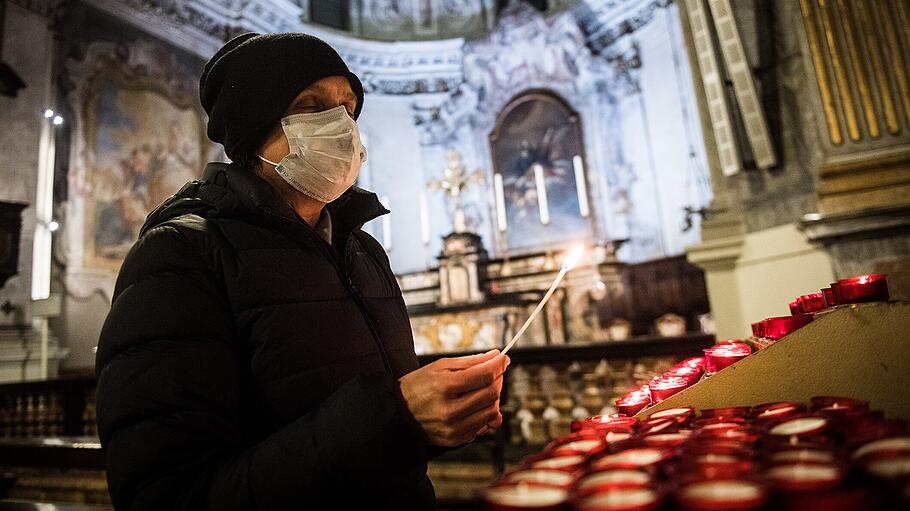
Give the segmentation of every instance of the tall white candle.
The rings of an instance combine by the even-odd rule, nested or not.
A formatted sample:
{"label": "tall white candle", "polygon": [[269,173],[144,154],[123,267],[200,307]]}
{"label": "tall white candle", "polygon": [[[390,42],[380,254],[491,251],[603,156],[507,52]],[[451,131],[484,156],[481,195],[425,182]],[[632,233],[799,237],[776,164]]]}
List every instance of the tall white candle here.
{"label": "tall white candle", "polygon": [[550,221],[545,182],[544,169],[539,163],[535,163],[533,166],[538,201],[540,220],[543,225],[548,225]]}
{"label": "tall white candle", "polygon": [[428,207],[426,193],[421,190],[419,197],[420,221],[421,243],[426,246],[430,243],[430,233]]}
{"label": "tall white candle", "polygon": [[494,173],[494,189],[496,206],[497,220],[497,224],[499,232],[505,232],[507,229],[507,221],[505,208],[503,184],[501,173]]}
{"label": "tall white candle", "polygon": [[586,180],[584,173],[583,163],[580,155],[575,155],[573,158],[573,163],[575,178],[580,213],[582,217],[588,217],[590,213],[587,192]]}

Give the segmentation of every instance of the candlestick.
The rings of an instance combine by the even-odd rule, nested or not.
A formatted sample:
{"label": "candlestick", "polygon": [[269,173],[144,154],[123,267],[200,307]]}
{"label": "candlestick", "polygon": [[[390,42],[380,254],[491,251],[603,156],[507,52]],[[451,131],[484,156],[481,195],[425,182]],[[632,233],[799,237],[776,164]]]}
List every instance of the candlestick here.
{"label": "candlestick", "polygon": [[580,259],[584,251],[584,245],[580,244],[566,257],[560,270],[549,289],[528,318],[522,326],[502,351],[501,354],[505,355],[527,329],[536,316],[538,315],[550,298],[567,272],[571,270],[577,263]]}

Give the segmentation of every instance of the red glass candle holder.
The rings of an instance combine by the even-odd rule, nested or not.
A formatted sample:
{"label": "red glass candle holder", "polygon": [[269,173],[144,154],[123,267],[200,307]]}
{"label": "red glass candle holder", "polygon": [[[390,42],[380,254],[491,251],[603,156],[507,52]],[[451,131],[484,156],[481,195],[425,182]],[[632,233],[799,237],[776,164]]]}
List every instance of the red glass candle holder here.
{"label": "red glass candle holder", "polygon": [[831,284],[831,289],[838,304],[886,301],[890,299],[887,283],[887,275],[875,274],[843,279]]}
{"label": "red glass candle holder", "polygon": [[549,444],[546,450],[554,456],[581,455],[589,456],[600,452],[606,447],[606,443],[602,436],[589,430],[584,432],[574,433],[561,438],[555,439]]}
{"label": "red glass candle holder", "polygon": [[759,321],[751,324],[751,328],[753,333],[753,336],[757,338],[765,338],[764,331],[764,321]]}
{"label": "red glass candle holder", "polygon": [[827,308],[833,307],[839,305],[839,303],[834,295],[833,289],[830,287],[821,289],[821,292],[824,298]]}
{"label": "red glass candle holder", "polygon": [[739,342],[727,341],[713,346],[704,350],[706,363],[706,374],[711,375],[746,357],[752,353],[752,349],[749,345]]}
{"label": "red glass candle holder", "polygon": [[789,316],[783,316],[767,318],[762,321],[763,325],[762,327],[763,337],[774,340],[778,340],[806,325],[813,320],[813,316],[808,314],[796,314]]}
{"label": "red glass candle holder", "polygon": [[823,292],[819,292],[800,296],[796,301],[797,305],[797,311],[793,314],[811,314],[825,310],[828,307]]}
{"label": "red glass candle holder", "polygon": [[575,492],[579,495],[585,495],[609,488],[620,487],[639,487],[648,486],[653,483],[653,478],[648,472],[635,469],[609,469],[601,471],[589,473],[578,480],[575,486]]}
{"label": "red glass candle holder", "polygon": [[643,392],[632,392],[617,400],[616,405],[617,410],[626,415],[633,416],[646,407],[652,404],[652,398],[650,395]]}
{"label": "red glass candle holder", "polygon": [[649,383],[652,401],[659,403],[688,387],[692,383],[689,378],[678,376],[660,377],[656,382]]}

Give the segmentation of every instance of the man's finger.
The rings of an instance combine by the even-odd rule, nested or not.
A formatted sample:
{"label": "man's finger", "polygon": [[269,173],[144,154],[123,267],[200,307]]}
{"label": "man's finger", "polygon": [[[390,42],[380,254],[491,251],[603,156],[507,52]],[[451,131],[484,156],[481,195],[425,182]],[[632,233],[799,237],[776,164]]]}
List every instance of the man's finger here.
{"label": "man's finger", "polygon": [[443,358],[439,360],[440,365],[445,369],[456,370],[462,370],[492,359],[496,357],[499,353],[498,348],[484,353],[477,354],[459,357],[453,357]]}
{"label": "man's finger", "polygon": [[450,403],[457,411],[452,414],[452,418],[455,419],[470,415],[479,410],[487,407],[498,402],[500,395],[502,383],[502,376],[500,375],[493,383],[492,385],[476,389],[457,398],[452,399]]}
{"label": "man's finger", "polygon": [[497,356],[484,362],[480,363],[459,371],[454,371],[449,375],[452,381],[449,387],[450,391],[456,394],[466,393],[476,389],[491,385],[494,381],[504,373],[510,361],[507,356]]}
{"label": "man's finger", "polygon": [[497,419],[498,413],[492,406],[475,412],[471,415],[459,421],[457,429],[461,435],[473,435],[488,423]]}

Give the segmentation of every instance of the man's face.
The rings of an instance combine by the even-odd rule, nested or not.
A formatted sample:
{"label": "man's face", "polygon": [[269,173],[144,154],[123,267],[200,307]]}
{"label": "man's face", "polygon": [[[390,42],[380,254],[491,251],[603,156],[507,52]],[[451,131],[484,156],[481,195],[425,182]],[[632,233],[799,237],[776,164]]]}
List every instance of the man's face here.
{"label": "man's face", "polygon": [[[357,106],[357,98],[353,91],[347,78],[340,76],[331,76],[319,80],[303,90],[294,98],[284,113],[283,117],[295,114],[314,113],[332,109],[341,106],[345,107],[349,115],[353,116]],[[259,154],[271,161],[278,162],[289,153],[289,143],[279,122],[270,132],[260,149]]]}

